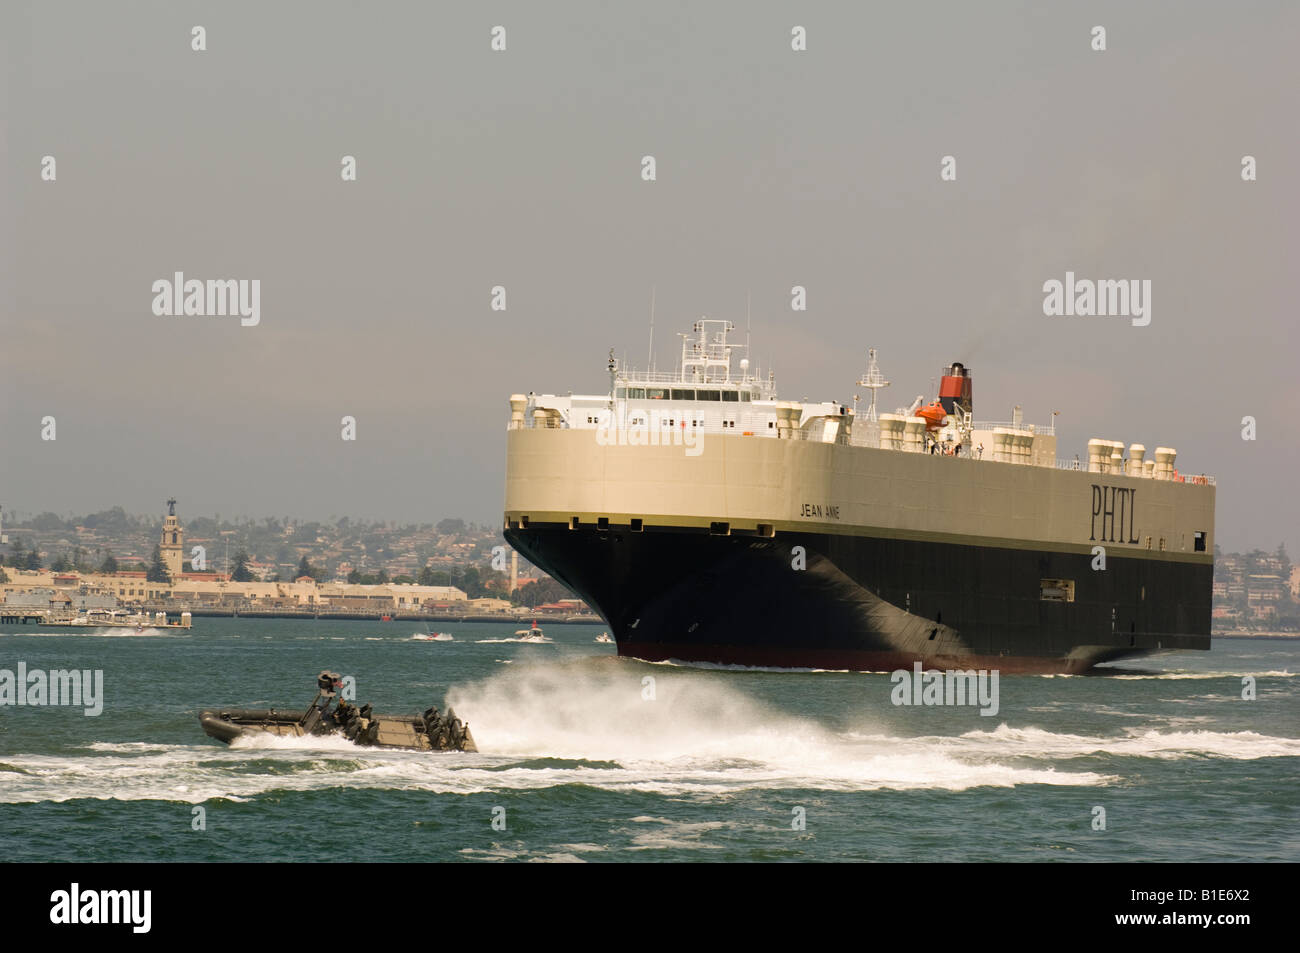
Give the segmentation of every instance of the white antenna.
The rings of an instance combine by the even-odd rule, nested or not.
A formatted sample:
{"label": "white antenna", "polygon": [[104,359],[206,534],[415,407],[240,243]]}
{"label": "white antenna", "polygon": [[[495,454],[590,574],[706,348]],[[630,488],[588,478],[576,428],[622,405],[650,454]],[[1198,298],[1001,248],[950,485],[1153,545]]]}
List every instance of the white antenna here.
{"label": "white antenna", "polygon": [[869,358],[869,364],[866,373],[857,381],[858,386],[870,389],[871,393],[871,400],[865,419],[872,422],[877,421],[876,405],[877,401],[877,390],[889,386],[890,382],[884,379],[876,361],[876,348],[869,348],[868,352]]}
{"label": "white antenna", "polygon": [[653,370],[654,363],[653,358],[654,317],[655,305],[655,286],[652,284],[652,299],[650,309],[650,331],[649,350],[647,366],[647,370]]}
{"label": "white antenna", "polygon": [[745,350],[747,358],[750,353],[750,340],[752,325],[751,298],[751,294],[749,289],[747,289],[747,330]]}

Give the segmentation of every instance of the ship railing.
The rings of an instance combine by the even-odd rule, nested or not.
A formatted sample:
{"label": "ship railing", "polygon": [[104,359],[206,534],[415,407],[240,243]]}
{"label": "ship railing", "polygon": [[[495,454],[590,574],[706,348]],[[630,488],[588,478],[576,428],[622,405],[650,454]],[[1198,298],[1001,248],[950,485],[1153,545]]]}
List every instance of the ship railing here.
{"label": "ship railing", "polygon": [[1036,435],[1055,436],[1055,429],[1053,424],[1029,424],[1022,421],[1019,425],[1012,422],[1002,422],[974,421],[971,426],[972,430],[990,431],[996,429],[1011,429],[1025,431],[1032,430]]}
{"label": "ship railing", "polygon": [[746,379],[731,376],[720,371],[713,373],[692,373],[630,370],[618,373],[618,384],[636,386],[644,383],[667,384],[677,384],[681,386],[705,386],[717,384],[726,384],[756,387],[766,390],[775,390],[769,382],[751,375]]}
{"label": "ship railing", "polygon": [[822,432],[793,429],[785,432],[779,439],[792,439],[812,442],[834,444],[845,446],[852,445],[850,436],[845,434],[841,429],[832,440],[826,440]]}
{"label": "ship railing", "polygon": [[[1173,478],[1163,482],[1177,482],[1195,485],[1217,485],[1216,478],[1210,475],[1200,474],[1195,475],[1187,474],[1178,474]],[[1080,460],[1056,458],[1054,467],[1059,470],[1071,470],[1084,471],[1088,469],[1086,462]],[[1108,463],[1104,471],[1097,471],[1099,475],[1114,475],[1147,478],[1145,473],[1141,474],[1129,474],[1125,465],[1113,471]],[[1158,477],[1149,477],[1154,480]]]}

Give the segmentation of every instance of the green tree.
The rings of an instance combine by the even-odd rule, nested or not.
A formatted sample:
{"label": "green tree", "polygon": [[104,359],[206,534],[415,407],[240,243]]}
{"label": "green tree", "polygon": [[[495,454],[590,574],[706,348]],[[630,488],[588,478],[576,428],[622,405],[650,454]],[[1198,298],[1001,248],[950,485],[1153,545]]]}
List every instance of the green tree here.
{"label": "green tree", "polygon": [[299,563],[295,577],[296,578],[307,576],[318,582],[325,577],[325,573],[324,569],[313,566],[306,555],[303,555]]}
{"label": "green tree", "polygon": [[151,564],[146,572],[146,580],[152,582],[170,582],[170,576],[162,560],[160,546],[161,545],[155,544],[153,551]]}
{"label": "green tree", "polygon": [[74,527],[68,525],[56,514],[49,512],[45,512],[32,519],[29,525],[38,532],[55,532],[70,529]]}
{"label": "green tree", "polygon": [[105,557],[99,568],[99,572],[106,574],[114,574],[118,572],[118,564],[116,559],[110,551]]}
{"label": "green tree", "polygon": [[448,572],[443,570],[435,570],[431,565],[427,564],[420,571],[417,581],[419,585],[428,586],[449,586],[453,585],[452,575]]}
{"label": "green tree", "polygon": [[7,583],[11,580],[5,571],[2,564],[0,564],[0,583]]}
{"label": "green tree", "polygon": [[460,519],[447,518],[440,521],[436,527],[438,534],[443,536],[452,535],[459,535],[465,532],[466,529],[464,521]]}
{"label": "green tree", "polygon": [[532,609],[539,605],[557,601],[563,599],[574,598],[573,594],[561,584],[548,576],[537,581],[530,582],[516,589],[511,598],[514,604],[527,606]]}
{"label": "green tree", "polygon": [[347,583],[352,584],[360,584],[362,579],[362,574],[358,569],[354,568],[347,574]]}
{"label": "green tree", "polygon": [[39,571],[42,567],[43,563],[40,553],[35,544],[33,544],[32,548],[25,556],[23,569]]}
{"label": "green tree", "polygon": [[250,557],[248,553],[241,547],[236,553],[231,570],[231,581],[244,582],[253,581],[254,577],[248,565]]}
{"label": "green tree", "polygon": [[50,568],[53,572],[60,573],[67,573],[72,571],[74,567],[73,563],[68,557],[66,553],[62,553],[55,559]]}
{"label": "green tree", "polygon": [[379,584],[381,585],[390,583],[390,579],[385,569],[381,568],[375,578],[375,584]]}

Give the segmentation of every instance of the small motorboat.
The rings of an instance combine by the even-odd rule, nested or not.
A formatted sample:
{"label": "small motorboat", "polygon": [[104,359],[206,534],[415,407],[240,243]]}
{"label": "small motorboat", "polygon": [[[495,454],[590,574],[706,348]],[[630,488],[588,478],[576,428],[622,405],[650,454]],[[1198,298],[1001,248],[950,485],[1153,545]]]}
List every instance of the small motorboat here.
{"label": "small motorboat", "polygon": [[468,725],[459,720],[451,708],[443,715],[433,706],[414,716],[375,715],[369,704],[359,707],[339,698],[336,691],[342,687],[341,676],[333,672],[322,672],[318,677],[316,697],[304,713],[281,709],[213,709],[202,711],[199,716],[201,726],[207,735],[228,744],[245,735],[259,733],[284,737],[339,735],[361,746],[427,751],[453,751],[478,752]]}
{"label": "small motorboat", "polygon": [[614,641],[610,636],[608,632],[603,632],[595,638],[595,642],[600,643],[613,643]]}
{"label": "small motorboat", "polygon": [[448,633],[417,633],[413,634],[412,639],[420,641],[453,641],[454,639],[452,635]]}
{"label": "small motorboat", "polygon": [[549,641],[544,634],[543,630],[538,626],[536,620],[533,620],[530,628],[517,630],[514,636],[521,641],[530,642],[544,642]]}

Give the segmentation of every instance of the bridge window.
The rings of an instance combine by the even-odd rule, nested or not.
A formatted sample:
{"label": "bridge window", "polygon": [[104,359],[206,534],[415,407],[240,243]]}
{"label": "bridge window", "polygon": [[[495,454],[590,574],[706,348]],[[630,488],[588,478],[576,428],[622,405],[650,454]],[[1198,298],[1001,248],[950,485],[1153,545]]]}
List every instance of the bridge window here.
{"label": "bridge window", "polygon": [[1206,533],[1203,531],[1196,531],[1194,534],[1194,550],[1197,552],[1206,552]]}
{"label": "bridge window", "polygon": [[654,399],[658,400],[667,399],[669,393],[668,389],[662,388],[646,388],[646,395],[647,399]]}
{"label": "bridge window", "polygon": [[696,399],[694,389],[683,389],[673,388],[671,391],[671,398],[674,400],[681,400],[692,401]]}
{"label": "bridge window", "polygon": [[738,392],[733,390],[725,390],[721,392],[721,400],[725,402],[738,402],[739,398]]}
{"label": "bridge window", "polygon": [[697,390],[697,399],[701,401],[721,401],[721,392],[717,390]]}

